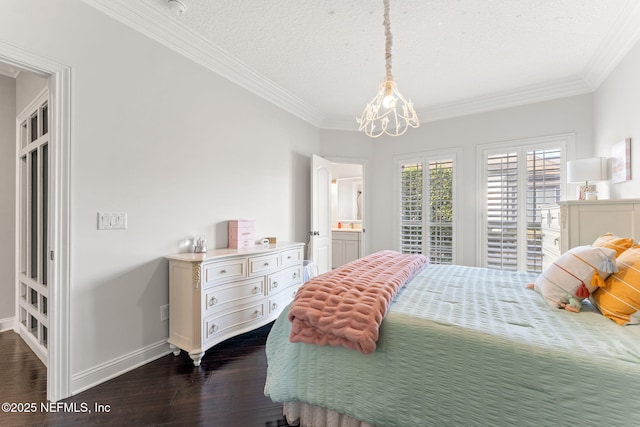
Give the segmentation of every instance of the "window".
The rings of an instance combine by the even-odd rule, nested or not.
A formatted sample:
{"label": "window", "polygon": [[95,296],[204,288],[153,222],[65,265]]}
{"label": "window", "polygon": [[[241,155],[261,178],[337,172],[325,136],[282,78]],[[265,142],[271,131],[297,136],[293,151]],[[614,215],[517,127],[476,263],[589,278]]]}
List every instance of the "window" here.
{"label": "window", "polygon": [[486,196],[484,211],[484,225],[481,229],[482,236],[479,241],[485,242],[481,252],[484,258],[479,265],[502,270],[537,272],[542,271],[541,207],[545,205],[558,202],[561,196],[567,141],[573,141],[568,137],[543,138],[511,143],[482,149],[483,184]]}
{"label": "window", "polygon": [[423,192],[423,184],[422,163],[415,163],[411,164],[401,164],[401,229],[400,244],[402,253],[416,253],[421,254],[423,250],[422,232],[423,228],[422,214],[423,210],[422,196]]}
{"label": "window", "polygon": [[400,251],[404,253],[415,253],[428,255],[432,264],[454,264],[456,259],[455,243],[456,225],[455,217],[456,209],[454,188],[457,152],[445,154],[435,155],[426,155],[411,159],[402,159],[398,160],[400,176],[400,195],[399,199],[400,211],[400,236],[399,241]]}

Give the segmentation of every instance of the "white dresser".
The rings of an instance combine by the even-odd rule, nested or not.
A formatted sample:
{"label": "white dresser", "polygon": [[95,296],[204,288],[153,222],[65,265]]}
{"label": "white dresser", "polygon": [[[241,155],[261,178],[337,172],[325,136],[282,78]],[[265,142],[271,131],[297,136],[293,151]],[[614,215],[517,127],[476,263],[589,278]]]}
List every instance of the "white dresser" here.
{"label": "white dresser", "polygon": [[302,281],[304,243],[279,243],[265,247],[259,246],[241,249],[217,249],[204,254],[186,253],[168,256],[169,262],[169,336],[168,341],[176,356],[182,349],[188,352],[195,366],[199,366],[205,351],[221,341],[254,329],[273,321],[293,298]]}
{"label": "white dresser", "polygon": [[607,232],[611,232],[621,237],[632,237],[637,243],[640,238],[640,199],[617,199],[615,200],[578,201],[566,201],[542,208],[542,237],[543,269],[549,265],[563,253],[569,249],[577,246],[592,244],[598,237]]}

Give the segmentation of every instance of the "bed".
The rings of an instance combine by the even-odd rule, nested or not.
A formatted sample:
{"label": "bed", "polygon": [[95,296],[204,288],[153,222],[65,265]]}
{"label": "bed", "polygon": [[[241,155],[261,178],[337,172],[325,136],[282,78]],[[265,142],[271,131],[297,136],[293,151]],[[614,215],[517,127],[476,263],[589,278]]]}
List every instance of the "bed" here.
{"label": "bed", "polygon": [[620,326],[604,316],[585,298],[580,313],[551,308],[541,294],[524,286],[538,280],[538,275],[461,266],[428,265],[397,292],[381,324],[376,350],[368,354],[340,346],[290,342],[291,325],[286,308],[274,324],[266,345],[268,366],[265,394],[274,401],[283,403],[288,422],[311,426],[463,426],[628,425],[640,425],[640,326]]}

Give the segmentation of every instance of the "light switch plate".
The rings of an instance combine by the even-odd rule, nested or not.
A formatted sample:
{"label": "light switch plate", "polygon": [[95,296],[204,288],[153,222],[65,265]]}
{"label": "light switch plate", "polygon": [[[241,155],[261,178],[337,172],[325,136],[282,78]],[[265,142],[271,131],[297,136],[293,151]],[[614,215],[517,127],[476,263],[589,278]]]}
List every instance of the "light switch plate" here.
{"label": "light switch plate", "polygon": [[97,217],[97,226],[98,230],[104,230],[127,229],[127,213],[107,212],[98,212]]}

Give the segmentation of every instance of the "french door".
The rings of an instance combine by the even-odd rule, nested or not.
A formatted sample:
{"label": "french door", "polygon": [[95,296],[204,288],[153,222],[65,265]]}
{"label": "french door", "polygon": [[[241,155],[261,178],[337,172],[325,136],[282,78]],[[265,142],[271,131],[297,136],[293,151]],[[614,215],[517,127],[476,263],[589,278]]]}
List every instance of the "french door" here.
{"label": "french door", "polygon": [[19,334],[47,367],[48,361],[49,319],[48,315],[49,297],[48,277],[49,271],[49,248],[48,227],[50,207],[50,176],[49,99],[48,90],[44,90],[17,118],[18,147],[17,152],[18,190],[18,240],[17,309],[18,321],[16,326]]}

